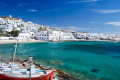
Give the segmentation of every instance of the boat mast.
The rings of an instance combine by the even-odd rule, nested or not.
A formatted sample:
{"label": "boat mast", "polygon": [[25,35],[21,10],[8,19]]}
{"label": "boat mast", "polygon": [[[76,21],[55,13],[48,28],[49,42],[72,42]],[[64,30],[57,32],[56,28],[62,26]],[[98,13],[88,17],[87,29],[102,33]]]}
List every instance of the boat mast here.
{"label": "boat mast", "polygon": [[13,62],[14,63],[16,53],[17,45],[17,39],[16,41],[16,45],[14,45],[15,49],[14,51]]}
{"label": "boat mast", "polygon": [[29,57],[30,67],[29,79],[30,80],[31,80],[31,69],[32,57]]}

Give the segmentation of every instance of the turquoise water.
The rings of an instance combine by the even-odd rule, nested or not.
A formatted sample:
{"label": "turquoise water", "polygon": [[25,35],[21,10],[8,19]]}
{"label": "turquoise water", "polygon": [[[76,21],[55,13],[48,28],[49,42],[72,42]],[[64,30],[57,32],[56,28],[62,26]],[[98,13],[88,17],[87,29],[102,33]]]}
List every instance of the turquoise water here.
{"label": "turquoise water", "polygon": [[[106,42],[86,42],[82,41],[84,42],[55,42],[35,43],[19,43],[18,46],[20,53],[21,56],[20,57],[18,53],[17,56],[17,58],[27,59],[28,56],[33,56],[34,58],[33,60],[38,63],[44,65],[46,65],[50,67],[54,67],[60,69],[64,71],[72,76],[80,79],[81,77],[83,80],[87,80],[85,79],[88,78],[91,80],[93,80],[93,78],[98,78],[102,80],[120,80],[120,43]],[[15,44],[1,44],[0,47],[0,53],[2,57],[2,59],[9,60],[13,54],[14,50],[13,45]],[[54,61],[58,61],[63,63],[61,64],[55,63]],[[98,71],[96,72],[90,71],[93,69],[97,69]]]}

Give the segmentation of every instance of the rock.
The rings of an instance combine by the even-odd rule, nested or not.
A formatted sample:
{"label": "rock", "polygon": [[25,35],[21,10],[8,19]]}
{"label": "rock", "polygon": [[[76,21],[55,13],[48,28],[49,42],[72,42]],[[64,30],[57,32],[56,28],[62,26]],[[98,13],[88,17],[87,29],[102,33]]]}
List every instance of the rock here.
{"label": "rock", "polygon": [[43,66],[42,66],[39,64],[34,63],[34,66],[35,64],[36,68],[39,68],[43,70],[51,70],[47,68],[46,68]]}
{"label": "rock", "polygon": [[55,76],[57,76],[62,80],[79,80],[77,79],[76,79],[63,72],[62,70],[56,69],[57,75]]}
{"label": "rock", "polygon": [[58,64],[63,65],[63,63],[59,61],[55,61],[57,60],[49,62],[51,63],[55,64],[54,63]]}
{"label": "rock", "polygon": [[[58,80],[79,80],[81,79],[77,79],[71,76],[70,76],[62,71],[62,70],[55,69],[54,78],[55,80],[55,78]],[[21,66],[23,68],[29,68],[29,64],[28,60],[16,60],[14,61],[18,64],[22,64],[20,65],[18,66]],[[41,69],[42,70],[51,70],[51,68],[47,68],[39,64],[35,63],[33,63],[36,67],[37,68]],[[57,64],[62,64],[62,62],[58,61],[52,61]],[[59,79],[57,79],[57,78],[58,78]]]}
{"label": "rock", "polygon": [[58,74],[57,76],[64,79],[65,80],[67,79],[68,80],[70,79],[70,77],[62,71],[57,69],[56,72],[57,70]]}
{"label": "rock", "polygon": [[97,73],[101,70],[98,69],[91,69],[91,72]]}

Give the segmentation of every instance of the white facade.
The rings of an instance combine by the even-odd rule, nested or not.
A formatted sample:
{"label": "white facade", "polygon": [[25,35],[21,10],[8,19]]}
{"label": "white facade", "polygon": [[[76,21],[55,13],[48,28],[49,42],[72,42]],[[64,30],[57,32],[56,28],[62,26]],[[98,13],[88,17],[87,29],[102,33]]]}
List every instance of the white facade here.
{"label": "white facade", "polygon": [[15,40],[15,38],[13,37],[0,37],[0,40]]}
{"label": "white facade", "polygon": [[20,26],[22,23],[20,19],[16,20],[4,19],[2,20],[4,20],[3,23],[6,24],[10,24]]}
{"label": "white facade", "polygon": [[86,39],[88,37],[88,33],[77,32],[75,33],[74,34],[75,38],[78,39]]}
{"label": "white facade", "polygon": [[50,31],[42,31],[35,33],[35,35],[36,39],[41,40],[54,41],[58,41],[71,40],[75,40],[75,38],[71,32],[67,32],[57,31],[48,30]]}
{"label": "white facade", "polygon": [[0,18],[0,25],[6,24],[5,23],[4,19]]}
{"label": "white facade", "polygon": [[29,22],[22,23],[24,24],[24,27],[22,29],[23,31],[21,32],[38,32],[38,27],[39,29],[40,25],[34,24],[33,23],[29,21]]}
{"label": "white facade", "polygon": [[32,39],[29,37],[31,37],[30,33],[19,33],[19,35],[17,39],[20,40],[27,40]]}
{"label": "white facade", "polygon": [[8,25],[0,25],[0,28],[4,31],[12,32],[11,31],[13,30],[13,26],[10,24],[6,24]]}
{"label": "white facade", "polygon": [[60,39],[64,40],[62,41],[67,40],[75,40],[75,38],[71,32],[69,31],[63,31],[65,32],[61,32],[61,36]]}
{"label": "white facade", "polygon": [[23,23],[21,19],[12,18],[12,16],[8,17],[0,18],[0,29],[1,27],[3,31],[6,31],[11,32],[13,30],[20,30],[21,26],[22,22]]}
{"label": "white facade", "polygon": [[59,31],[42,31],[35,33],[35,36],[37,40],[41,40],[52,41],[59,41]]}

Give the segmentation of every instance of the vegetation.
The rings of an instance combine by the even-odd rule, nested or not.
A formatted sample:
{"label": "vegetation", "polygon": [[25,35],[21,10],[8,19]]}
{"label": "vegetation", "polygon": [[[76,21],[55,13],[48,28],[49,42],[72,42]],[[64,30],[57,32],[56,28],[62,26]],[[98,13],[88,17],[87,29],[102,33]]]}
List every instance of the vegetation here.
{"label": "vegetation", "polygon": [[2,31],[1,27],[0,29],[0,36],[3,37],[10,37],[10,33],[8,32],[4,33],[6,32]]}
{"label": "vegetation", "polygon": [[40,31],[42,30],[42,27],[41,27],[37,30]]}
{"label": "vegetation", "polygon": [[40,31],[46,31],[48,29],[44,27],[41,27],[37,30]]}
{"label": "vegetation", "polygon": [[0,33],[3,33],[2,29],[0,27]]}
{"label": "vegetation", "polygon": [[16,37],[18,37],[19,33],[19,30],[13,30],[15,31],[11,31],[11,36]]}
{"label": "vegetation", "polygon": [[76,33],[74,32],[70,32],[74,34]]}
{"label": "vegetation", "polygon": [[0,37],[10,37],[10,35],[8,34],[1,34],[0,32]]}
{"label": "vegetation", "polygon": [[21,23],[21,27],[24,27],[23,23],[22,25]]}

